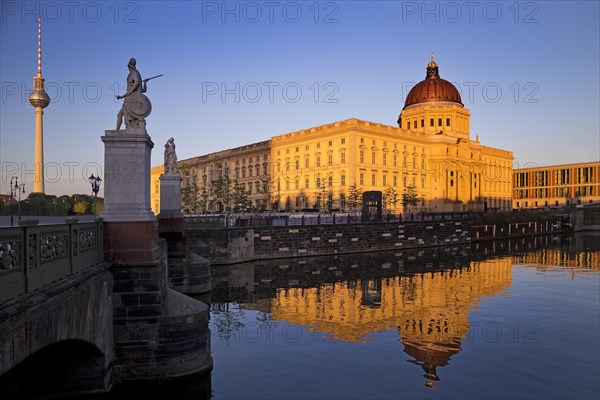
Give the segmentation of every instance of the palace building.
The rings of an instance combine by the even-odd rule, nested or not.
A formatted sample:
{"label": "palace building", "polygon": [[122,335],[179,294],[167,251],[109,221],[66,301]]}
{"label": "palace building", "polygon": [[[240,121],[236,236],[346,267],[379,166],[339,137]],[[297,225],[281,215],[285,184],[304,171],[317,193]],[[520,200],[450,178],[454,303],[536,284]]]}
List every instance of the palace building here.
{"label": "palace building", "polygon": [[[387,194],[387,210],[402,213],[400,198],[405,191],[416,193],[419,199],[418,210],[438,212],[457,211],[511,210],[512,170],[513,156],[512,152],[482,145],[477,134],[473,140],[470,134],[470,111],[463,106],[460,94],[454,85],[440,77],[438,64],[432,58],[427,65],[425,79],[414,86],[408,94],[395,127],[353,118],[272,137],[271,140],[180,161],[178,165],[183,177],[183,191],[192,186],[207,211],[222,211],[229,208],[221,189],[217,194],[217,187],[225,181],[240,184],[249,194],[255,208],[294,211],[313,208],[348,210],[350,193],[377,190]],[[157,214],[159,195],[155,192],[151,204]],[[153,168],[152,181],[157,183],[161,168]]]}
{"label": "palace building", "polygon": [[[253,206],[259,209],[269,209],[270,161],[270,141],[265,141],[179,161],[177,165],[182,177],[182,185],[183,209],[184,213],[196,213],[204,211],[223,211],[230,208],[226,204],[235,194],[235,184],[245,191]],[[158,216],[160,209],[160,183],[159,178],[163,171],[163,165],[151,168],[151,180],[153,187],[151,194],[151,206],[154,213]]]}
{"label": "palace building", "polygon": [[547,166],[538,166],[514,170],[513,189],[513,209],[551,207],[570,205],[577,205],[600,201],[600,161],[593,162]]}

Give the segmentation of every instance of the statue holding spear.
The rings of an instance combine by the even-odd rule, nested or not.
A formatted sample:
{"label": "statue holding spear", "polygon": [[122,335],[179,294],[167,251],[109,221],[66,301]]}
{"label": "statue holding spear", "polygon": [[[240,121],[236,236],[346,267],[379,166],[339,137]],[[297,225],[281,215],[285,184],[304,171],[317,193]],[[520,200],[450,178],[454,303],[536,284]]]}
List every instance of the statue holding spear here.
{"label": "statue holding spear", "polygon": [[136,62],[135,58],[131,58],[128,63],[129,73],[127,77],[127,91],[123,96],[117,95],[116,99],[124,99],[123,105],[117,116],[117,126],[116,130],[120,130],[124,117],[126,128],[133,127],[138,128],[141,122],[145,123],[145,119],[150,113],[152,109],[151,101],[143,94],[147,91],[147,81],[163,76],[162,74],[142,80],[139,72],[136,68]]}

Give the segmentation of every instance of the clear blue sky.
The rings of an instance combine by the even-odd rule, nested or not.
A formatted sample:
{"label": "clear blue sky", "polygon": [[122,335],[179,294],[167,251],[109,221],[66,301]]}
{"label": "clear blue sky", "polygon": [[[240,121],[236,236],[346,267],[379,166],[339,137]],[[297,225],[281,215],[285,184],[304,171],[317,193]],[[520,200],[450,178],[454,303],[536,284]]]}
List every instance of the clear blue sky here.
{"label": "clear blue sky", "polygon": [[[432,50],[443,77],[461,88],[464,105],[471,110],[471,138],[478,134],[483,144],[514,151],[516,167],[600,160],[599,1],[467,2],[375,1],[172,2],[150,1],[114,2],[2,1],[0,39],[0,160],[2,167],[0,193],[7,193],[11,169],[17,164],[20,173],[33,167],[35,125],[34,111],[27,101],[36,70],[37,44],[36,13],[41,13],[43,25],[43,74],[52,103],[44,112],[45,160],[50,181],[46,185],[47,194],[89,193],[90,185],[82,178],[103,165],[103,144],[100,139],[106,129],[114,129],[120,104],[114,101],[117,84],[123,94],[129,57],[136,57],[143,78],[163,73],[163,77],[149,82],[148,94],[154,108],[146,127],[155,144],[152,165],[162,164],[163,143],[173,135],[181,159],[268,139],[275,135],[354,117],[394,126],[409,87],[422,79]],[[28,191],[32,189],[32,175],[27,175]]]}

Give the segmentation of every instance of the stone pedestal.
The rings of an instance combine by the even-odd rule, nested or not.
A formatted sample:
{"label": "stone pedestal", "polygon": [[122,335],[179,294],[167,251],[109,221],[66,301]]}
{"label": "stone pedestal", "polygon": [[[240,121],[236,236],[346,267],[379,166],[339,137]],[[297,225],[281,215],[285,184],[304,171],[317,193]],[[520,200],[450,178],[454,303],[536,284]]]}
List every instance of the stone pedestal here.
{"label": "stone pedestal", "polygon": [[171,175],[162,174],[159,178],[160,184],[160,215],[171,216],[182,216],[181,209],[181,201],[182,197],[181,192],[181,183],[182,179],[179,174]]}
{"label": "stone pedestal", "polygon": [[160,251],[158,245],[158,224],[150,206],[150,175],[151,151],[154,145],[144,128],[130,128],[120,131],[107,130],[101,139],[105,144],[104,209],[102,215],[105,222],[105,257],[107,261],[131,261],[154,260],[160,258]]}
{"label": "stone pedestal", "polygon": [[173,175],[162,174],[160,178],[160,212],[157,217],[159,222],[159,235],[166,240],[168,251],[168,278],[169,286],[180,293],[192,295],[204,294],[211,291],[210,268],[210,262],[206,259],[199,256],[189,250],[185,237],[183,215],[181,211],[181,183],[182,179],[179,174]]}
{"label": "stone pedestal", "polygon": [[129,128],[125,130],[107,130],[101,139],[105,144],[105,165],[104,190],[105,194],[103,216],[105,222],[122,221],[156,221],[150,206],[150,182],[151,152],[154,144],[144,128]]}
{"label": "stone pedestal", "polygon": [[[210,370],[212,366],[208,325],[208,308],[205,304],[180,294],[169,288],[167,274],[167,243],[158,236],[158,221],[150,209],[150,171],[151,151],[154,145],[144,128],[127,129],[118,131],[106,131],[102,139],[105,145],[105,199],[104,216],[105,259],[110,262],[114,281],[113,288],[113,320],[115,351],[114,371],[121,380],[161,379],[188,375]],[[181,214],[181,229],[183,233],[183,219]],[[170,218],[177,218],[174,213]]]}
{"label": "stone pedestal", "polygon": [[183,215],[181,212],[181,183],[182,179],[180,175],[168,175],[164,174],[159,177],[160,183],[160,211],[158,218],[160,222],[159,227],[159,233],[178,233],[182,235],[184,230],[183,221]]}

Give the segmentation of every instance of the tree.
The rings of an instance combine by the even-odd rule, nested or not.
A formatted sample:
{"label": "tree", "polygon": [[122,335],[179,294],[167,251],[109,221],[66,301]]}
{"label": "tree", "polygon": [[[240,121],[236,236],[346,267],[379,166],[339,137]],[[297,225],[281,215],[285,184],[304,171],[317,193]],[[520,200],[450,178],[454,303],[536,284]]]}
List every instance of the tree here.
{"label": "tree", "polygon": [[[26,200],[20,202],[21,212],[22,215],[27,215],[46,216],[50,215],[50,211],[54,208],[51,206],[51,201],[49,201],[49,197],[56,197],[54,196],[48,196],[43,193],[30,193]],[[85,212],[85,207],[82,213],[83,215]],[[19,199],[15,198],[15,203]]]}
{"label": "tree", "polygon": [[279,200],[274,200],[271,204],[271,209],[274,210],[278,210],[279,208]]}
{"label": "tree", "polygon": [[231,198],[234,212],[239,212],[248,211],[252,205],[251,201],[249,197],[249,193],[247,192],[242,184],[237,182],[234,184],[233,191]]}
{"label": "tree", "polygon": [[208,194],[205,186],[203,186],[200,194],[199,201],[199,206],[200,210],[202,213],[206,213],[208,208]]}
{"label": "tree", "polygon": [[[94,197],[86,194],[62,195],[58,197],[54,195],[49,195],[42,193],[31,193],[25,198],[18,202],[18,197],[14,200],[11,208],[10,203],[6,204],[2,210],[2,214],[7,214],[11,212],[16,215],[20,211],[20,215],[41,216],[62,216],[78,214],[83,215],[90,215],[94,213]],[[96,204],[96,214],[100,214],[103,209],[103,198],[98,197]]]}
{"label": "tree", "polygon": [[402,195],[402,203],[404,210],[412,213],[412,208],[416,206],[420,201],[417,191],[416,187],[412,185],[408,185],[405,189]]}
{"label": "tree", "polygon": [[272,202],[271,196],[270,183],[268,179],[262,179],[261,182],[261,189],[264,196],[263,206],[266,210]]}
{"label": "tree", "polygon": [[317,182],[317,193],[316,191],[317,199],[317,205],[319,209],[319,212],[329,212],[330,207],[329,206],[329,192],[327,189],[324,178],[319,182]]}
{"label": "tree", "polygon": [[400,199],[397,192],[393,187],[389,186],[388,187],[383,194],[383,204],[384,208],[388,208],[392,210],[395,210],[397,204],[400,200]]}
{"label": "tree", "polygon": [[183,188],[182,189],[182,210],[184,214],[188,214],[191,212],[192,196],[193,196],[192,192],[193,190],[191,186],[187,186]]}
{"label": "tree", "polygon": [[63,195],[57,198],[56,215],[61,215],[65,216],[68,215],[73,205],[73,203],[70,196],[66,195]]}
{"label": "tree", "polygon": [[199,189],[195,181],[194,183],[186,187],[182,188],[182,206],[184,214],[193,213],[197,213],[199,205],[198,202],[198,197]]}
{"label": "tree", "polygon": [[223,204],[225,211],[226,211],[230,208],[231,196],[231,192],[230,183],[229,179],[219,178],[215,184],[215,199]]}
{"label": "tree", "polygon": [[76,214],[81,215],[82,215],[86,214],[86,210],[88,205],[87,203],[81,200],[77,200],[74,204],[73,206],[73,210]]}
{"label": "tree", "polygon": [[[104,199],[102,198],[97,198],[95,205],[94,215],[98,215],[101,214],[104,208]],[[93,203],[93,200],[92,201]]]}
{"label": "tree", "polygon": [[211,315],[214,319],[214,323],[219,337],[221,341],[229,345],[233,337],[235,339],[235,333],[241,331],[245,326],[243,321],[244,315],[242,310],[239,305],[237,305],[230,303],[211,303]]}
{"label": "tree", "polygon": [[348,192],[348,205],[351,209],[355,210],[360,207],[360,206],[362,202],[362,191],[357,187],[356,183],[354,183],[349,187]]}

